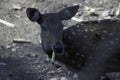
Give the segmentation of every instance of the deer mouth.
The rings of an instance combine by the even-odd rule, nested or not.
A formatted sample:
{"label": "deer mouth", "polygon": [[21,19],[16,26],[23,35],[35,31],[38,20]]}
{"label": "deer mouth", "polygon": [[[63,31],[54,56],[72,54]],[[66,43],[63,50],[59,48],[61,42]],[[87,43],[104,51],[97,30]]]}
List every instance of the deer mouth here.
{"label": "deer mouth", "polygon": [[60,55],[62,56],[64,53],[64,47],[62,43],[58,42],[53,46],[53,50],[56,54],[57,55],[61,56]]}

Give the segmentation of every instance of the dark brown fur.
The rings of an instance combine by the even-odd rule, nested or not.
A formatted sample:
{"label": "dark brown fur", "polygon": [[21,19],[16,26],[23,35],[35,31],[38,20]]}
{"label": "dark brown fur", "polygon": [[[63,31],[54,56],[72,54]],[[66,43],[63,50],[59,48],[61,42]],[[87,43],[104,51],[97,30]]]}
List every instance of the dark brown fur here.
{"label": "dark brown fur", "polygon": [[[117,56],[120,56],[119,50],[120,46],[120,29],[119,24],[120,26],[120,20],[109,20],[95,21],[91,21],[79,23],[64,30],[63,29],[63,25],[61,21],[69,19],[75,15],[78,10],[79,6],[73,6],[64,9],[59,12],[55,13],[52,13],[42,14],[36,9],[32,8],[28,8],[27,11],[27,15],[28,17],[31,21],[39,23],[41,26],[41,30],[42,46],[45,52],[51,57],[53,51],[55,51],[57,60],[62,62],[71,68],[77,71],[78,71],[79,77],[80,80],[96,80],[102,75],[106,72],[120,71],[120,57]],[[114,67],[111,67],[111,65],[114,65]],[[116,61],[113,60],[116,59]]]}

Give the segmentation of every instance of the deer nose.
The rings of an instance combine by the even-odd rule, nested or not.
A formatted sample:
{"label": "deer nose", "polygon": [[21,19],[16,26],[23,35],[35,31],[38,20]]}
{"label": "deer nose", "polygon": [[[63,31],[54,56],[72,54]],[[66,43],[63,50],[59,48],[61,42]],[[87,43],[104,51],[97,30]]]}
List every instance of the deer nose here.
{"label": "deer nose", "polygon": [[63,47],[62,43],[58,42],[53,46],[53,51],[54,49],[55,53],[63,53],[64,51],[64,45]]}

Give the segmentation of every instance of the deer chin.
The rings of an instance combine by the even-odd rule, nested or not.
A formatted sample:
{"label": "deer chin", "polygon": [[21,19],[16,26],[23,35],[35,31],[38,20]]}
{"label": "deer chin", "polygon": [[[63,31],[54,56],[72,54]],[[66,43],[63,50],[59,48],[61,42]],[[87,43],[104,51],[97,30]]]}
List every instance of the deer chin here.
{"label": "deer chin", "polygon": [[55,53],[56,57],[59,58],[65,58],[65,59],[69,57],[69,55],[65,50],[61,53]]}
{"label": "deer chin", "polygon": [[59,52],[56,53],[55,51],[56,56],[64,56],[66,54],[64,52],[58,53]]}

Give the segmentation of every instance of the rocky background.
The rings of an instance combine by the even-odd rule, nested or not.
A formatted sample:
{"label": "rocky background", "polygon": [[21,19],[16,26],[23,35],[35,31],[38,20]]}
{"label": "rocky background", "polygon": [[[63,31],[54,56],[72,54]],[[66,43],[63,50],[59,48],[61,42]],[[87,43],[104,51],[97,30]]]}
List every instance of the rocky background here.
{"label": "rocky background", "polygon": [[[41,13],[53,12],[57,12],[65,7],[70,6],[77,4],[81,5],[79,11],[75,17],[70,20],[66,21],[63,22],[66,28],[77,23],[76,18],[80,21],[100,20],[105,19],[116,19],[115,14],[118,7],[120,1],[118,0],[0,0],[0,19],[4,20],[13,24],[15,25],[13,26],[7,26],[1,23],[0,24],[0,80],[77,80],[77,74],[68,70],[64,64],[57,62],[55,63],[59,63],[59,66],[52,65],[49,61],[49,59],[47,55],[43,52],[40,43],[41,43],[40,34],[40,27],[37,23],[33,23],[29,21],[26,15],[26,8],[30,7],[34,7],[39,9]],[[109,80],[109,78],[112,80],[120,80],[120,74],[118,73],[109,73],[107,74],[106,75],[106,80]],[[13,43],[14,40],[21,41],[25,41],[24,40],[32,43]],[[100,77],[103,78],[105,77]]]}

